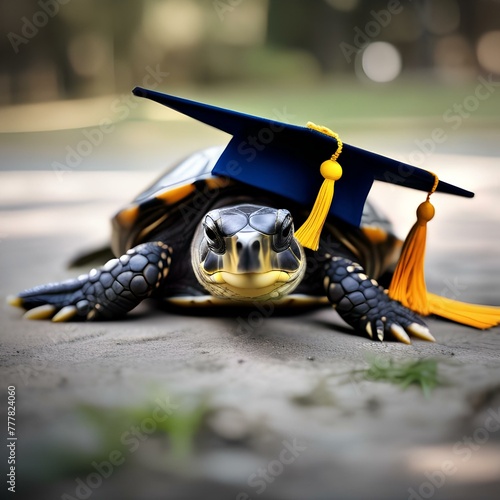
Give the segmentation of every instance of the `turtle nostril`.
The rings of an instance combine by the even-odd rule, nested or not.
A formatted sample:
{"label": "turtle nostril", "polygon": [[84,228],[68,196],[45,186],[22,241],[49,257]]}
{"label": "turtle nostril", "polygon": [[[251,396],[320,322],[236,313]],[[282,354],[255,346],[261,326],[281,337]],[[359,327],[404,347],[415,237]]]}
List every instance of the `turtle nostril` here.
{"label": "turtle nostril", "polygon": [[258,252],[260,249],[260,242],[258,241],[254,241],[251,246],[252,250],[256,252]]}
{"label": "turtle nostril", "polygon": [[243,247],[242,243],[239,240],[236,244],[236,248],[239,254],[239,251],[240,253]]}

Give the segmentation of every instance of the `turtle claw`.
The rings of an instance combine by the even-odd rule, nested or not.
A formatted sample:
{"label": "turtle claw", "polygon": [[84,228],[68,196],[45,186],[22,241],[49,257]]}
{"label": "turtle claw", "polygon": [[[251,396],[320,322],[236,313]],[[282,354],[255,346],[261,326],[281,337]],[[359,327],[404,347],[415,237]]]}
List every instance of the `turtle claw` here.
{"label": "turtle claw", "polygon": [[406,344],[411,344],[411,342],[410,338],[403,328],[400,325],[396,324],[392,324],[390,327],[391,332],[394,337],[399,341]]}
{"label": "turtle claw", "polygon": [[373,339],[373,335],[371,322],[368,321],[366,324],[365,328],[368,335],[369,335],[370,339]]}
{"label": "turtle claw", "polygon": [[34,308],[27,311],[23,316],[25,319],[36,320],[43,320],[51,318],[54,314],[56,310],[55,306],[49,304],[45,304]]}
{"label": "turtle claw", "polygon": [[428,328],[418,323],[415,322],[408,325],[407,329],[410,333],[416,337],[426,341],[435,342],[436,340],[430,332]]}
{"label": "turtle claw", "polygon": [[383,320],[377,320],[376,329],[378,339],[382,342],[384,339],[384,325],[382,321]]}
{"label": "turtle claw", "polygon": [[69,305],[64,307],[58,312],[53,316],[52,321],[55,322],[63,322],[68,321],[74,317],[78,312],[77,306]]}
{"label": "turtle claw", "polygon": [[21,298],[17,296],[9,295],[6,299],[7,304],[12,305],[10,306],[16,307],[23,308],[23,302]]}

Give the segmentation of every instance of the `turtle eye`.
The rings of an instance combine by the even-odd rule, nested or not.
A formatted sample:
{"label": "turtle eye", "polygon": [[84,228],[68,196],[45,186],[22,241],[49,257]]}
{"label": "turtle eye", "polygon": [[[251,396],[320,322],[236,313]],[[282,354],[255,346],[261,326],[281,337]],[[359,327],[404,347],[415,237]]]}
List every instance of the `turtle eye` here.
{"label": "turtle eye", "polygon": [[294,233],[292,217],[289,213],[283,220],[278,223],[277,231],[275,235],[273,235],[272,247],[275,252],[281,252],[287,249],[290,245]]}
{"label": "turtle eye", "polygon": [[225,242],[215,222],[211,218],[207,217],[204,223],[204,227],[205,235],[207,242],[208,246],[213,253],[222,254],[225,252]]}

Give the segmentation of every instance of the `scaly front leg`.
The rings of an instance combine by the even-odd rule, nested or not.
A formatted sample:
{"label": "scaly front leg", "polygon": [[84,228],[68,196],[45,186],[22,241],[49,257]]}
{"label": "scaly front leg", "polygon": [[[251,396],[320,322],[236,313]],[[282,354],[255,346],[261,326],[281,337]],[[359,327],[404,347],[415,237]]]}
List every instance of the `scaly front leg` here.
{"label": "scaly front leg", "polygon": [[115,319],[124,315],[135,307],[144,299],[150,296],[153,291],[158,288],[167,275],[171,260],[171,248],[162,242],[149,242],[134,247],[119,258],[110,260],[101,268],[91,270],[88,274],[60,283],[51,283],[23,291],[18,296],[7,299],[11,305],[18,306],[28,310],[25,316],[29,319],[50,319],[54,321]]}
{"label": "scaly front leg", "polygon": [[396,301],[390,299],[386,292],[375,280],[368,277],[360,265],[344,257],[332,257],[324,267],[324,283],[327,297],[342,318],[357,331],[367,333],[372,340],[375,335],[381,342],[390,333],[398,340],[407,344],[411,343],[409,334],[430,341],[435,341],[425,324],[419,316]]}

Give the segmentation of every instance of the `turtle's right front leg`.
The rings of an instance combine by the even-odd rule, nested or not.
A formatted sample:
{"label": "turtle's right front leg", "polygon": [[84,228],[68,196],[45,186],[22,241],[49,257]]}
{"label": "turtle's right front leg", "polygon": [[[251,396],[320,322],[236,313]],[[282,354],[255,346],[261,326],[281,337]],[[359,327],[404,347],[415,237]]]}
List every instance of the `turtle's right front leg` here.
{"label": "turtle's right front leg", "polygon": [[408,334],[430,341],[436,341],[419,315],[408,309],[398,302],[391,299],[382,287],[377,282],[366,275],[362,266],[346,257],[340,256],[331,257],[324,267],[324,284],[327,297],[341,317],[358,332],[366,332],[370,338],[377,338],[381,341],[390,334],[399,341],[407,344],[412,343]]}
{"label": "turtle's right front leg", "polygon": [[110,260],[101,268],[91,270],[88,274],[60,283],[51,283],[26,290],[8,300],[11,305],[18,306],[28,310],[25,316],[29,319],[51,319],[54,321],[114,319],[122,316],[134,308],[144,299],[150,296],[155,289],[159,287],[167,275],[171,261],[172,249],[162,242],[148,242],[134,247],[119,258]]}

